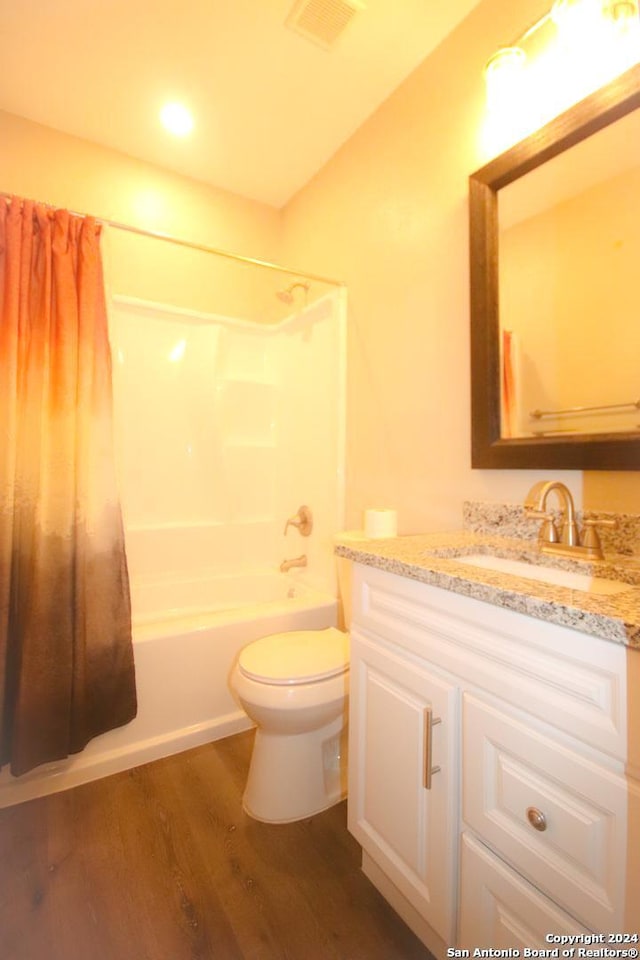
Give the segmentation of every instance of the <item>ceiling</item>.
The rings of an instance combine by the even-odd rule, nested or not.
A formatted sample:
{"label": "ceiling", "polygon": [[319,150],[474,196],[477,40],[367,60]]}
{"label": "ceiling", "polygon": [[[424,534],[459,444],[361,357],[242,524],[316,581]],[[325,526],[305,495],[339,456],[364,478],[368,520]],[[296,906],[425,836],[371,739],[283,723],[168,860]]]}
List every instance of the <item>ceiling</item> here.
{"label": "ceiling", "polygon": [[[348,137],[476,4],[477,0],[364,0],[364,9],[356,13],[328,50],[285,26],[294,0],[0,0],[0,108],[236,193],[280,207],[313,176]],[[158,120],[159,109],[170,99],[188,104],[195,117],[195,129],[189,138],[178,139],[165,132]],[[322,0],[328,9],[337,0]]]}

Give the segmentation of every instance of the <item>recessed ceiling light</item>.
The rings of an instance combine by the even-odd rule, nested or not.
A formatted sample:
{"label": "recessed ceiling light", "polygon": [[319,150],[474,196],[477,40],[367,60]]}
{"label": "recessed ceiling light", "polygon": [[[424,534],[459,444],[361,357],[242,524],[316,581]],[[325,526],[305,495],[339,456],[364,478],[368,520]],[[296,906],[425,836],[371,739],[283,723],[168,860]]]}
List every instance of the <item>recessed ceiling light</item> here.
{"label": "recessed ceiling light", "polygon": [[161,121],[166,129],[174,135],[182,137],[187,135],[192,131],[194,124],[193,118],[188,109],[181,104],[177,103],[168,103],[162,109],[160,113]]}

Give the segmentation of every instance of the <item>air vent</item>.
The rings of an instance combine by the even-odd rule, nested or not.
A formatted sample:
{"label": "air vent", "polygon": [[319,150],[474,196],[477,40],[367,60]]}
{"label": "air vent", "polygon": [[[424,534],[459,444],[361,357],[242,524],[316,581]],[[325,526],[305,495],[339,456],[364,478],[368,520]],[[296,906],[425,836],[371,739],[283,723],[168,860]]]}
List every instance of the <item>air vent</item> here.
{"label": "air vent", "polygon": [[315,42],[329,50],[354,17],[356,13],[364,9],[364,4],[358,0],[302,0],[295,5],[286,21],[286,25],[295,32]]}

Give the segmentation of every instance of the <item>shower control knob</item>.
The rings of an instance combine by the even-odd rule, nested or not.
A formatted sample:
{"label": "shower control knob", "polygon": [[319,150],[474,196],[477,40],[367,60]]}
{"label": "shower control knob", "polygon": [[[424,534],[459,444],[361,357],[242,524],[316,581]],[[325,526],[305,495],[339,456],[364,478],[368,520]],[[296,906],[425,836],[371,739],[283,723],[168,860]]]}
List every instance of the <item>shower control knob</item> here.
{"label": "shower control knob", "polygon": [[300,534],[305,537],[311,534],[313,527],[313,519],[311,509],[305,505],[301,505],[294,516],[289,518],[286,522],[284,530],[285,536],[289,526],[293,526],[297,528]]}

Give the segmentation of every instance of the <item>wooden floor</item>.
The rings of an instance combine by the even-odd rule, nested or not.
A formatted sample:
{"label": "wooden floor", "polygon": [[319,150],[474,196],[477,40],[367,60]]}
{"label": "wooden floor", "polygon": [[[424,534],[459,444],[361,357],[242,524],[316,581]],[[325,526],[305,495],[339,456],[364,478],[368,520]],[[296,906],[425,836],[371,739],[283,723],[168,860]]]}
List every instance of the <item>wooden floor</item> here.
{"label": "wooden floor", "polygon": [[0,960],[277,960],[427,960],[430,955],[360,872],[360,848],[346,831],[346,803],[307,820],[289,825],[264,825],[251,820],[240,808],[253,734],[246,733],[64,792],[0,811]]}

